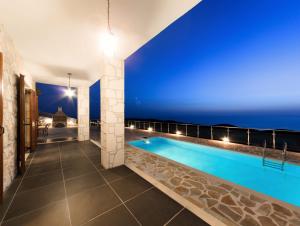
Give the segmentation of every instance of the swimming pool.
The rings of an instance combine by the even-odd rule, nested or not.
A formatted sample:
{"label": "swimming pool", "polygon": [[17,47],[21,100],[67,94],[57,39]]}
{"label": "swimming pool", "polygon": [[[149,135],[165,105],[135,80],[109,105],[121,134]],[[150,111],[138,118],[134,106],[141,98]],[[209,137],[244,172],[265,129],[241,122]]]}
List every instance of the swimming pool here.
{"label": "swimming pool", "polygon": [[284,167],[284,171],[262,166],[262,158],[259,157],[218,148],[170,139],[159,137],[152,137],[146,142],[143,140],[132,141],[128,143],[134,146],[178,162],[191,167],[242,186],[246,187],[274,198],[291,204],[300,207],[300,166],[286,163]]}

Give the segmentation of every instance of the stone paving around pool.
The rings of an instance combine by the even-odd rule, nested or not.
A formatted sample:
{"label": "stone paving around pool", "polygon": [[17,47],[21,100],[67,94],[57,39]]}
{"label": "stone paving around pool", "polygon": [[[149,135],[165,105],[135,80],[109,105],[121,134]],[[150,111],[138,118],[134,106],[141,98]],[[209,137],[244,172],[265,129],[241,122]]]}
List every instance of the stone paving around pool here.
{"label": "stone paving around pool", "polygon": [[[157,181],[161,184],[195,205],[200,209],[215,217],[227,225],[258,226],[283,226],[287,225],[292,226],[300,226],[300,208],[298,208],[253,192],[251,190],[234,185],[229,182],[225,181],[165,158],[136,148],[126,144],[126,165],[136,168]],[[127,132],[127,138],[131,140],[139,137],[145,134],[133,133],[129,136]]]}

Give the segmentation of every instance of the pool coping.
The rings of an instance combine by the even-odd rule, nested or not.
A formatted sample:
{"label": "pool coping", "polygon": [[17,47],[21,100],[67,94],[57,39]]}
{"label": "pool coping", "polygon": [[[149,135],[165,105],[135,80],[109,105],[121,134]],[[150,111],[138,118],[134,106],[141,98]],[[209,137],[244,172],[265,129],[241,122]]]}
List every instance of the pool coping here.
{"label": "pool coping", "polygon": [[[271,205],[278,205],[289,210],[296,215],[296,222],[300,221],[300,208],[285,202],[276,199],[266,195],[230,182],[204,172],[182,164],[177,162],[158,155],[153,153],[151,153],[126,143],[125,148],[128,155],[128,149],[130,149],[146,154],[144,155],[152,156],[155,158],[162,159],[166,162],[172,163],[177,166],[188,170],[206,178],[209,180],[213,181],[213,183],[226,184],[238,190],[242,194],[247,194],[257,198],[258,199],[264,200],[263,203]],[[217,220],[227,225],[236,225],[231,219],[227,217],[221,216],[205,209],[201,208],[174,191],[169,187],[159,181],[154,177],[148,174],[141,169],[141,167],[132,163],[126,157],[126,165],[148,181],[156,186],[161,190],[193,212],[204,220],[211,224],[220,225],[220,222],[218,224],[206,215],[214,216],[212,217]],[[152,132],[150,136],[156,136],[165,137],[173,139],[175,138],[172,135],[164,136],[160,133]],[[175,140],[180,140],[187,141],[187,140],[175,135],[177,139]],[[135,140],[137,139],[130,139],[127,141]],[[200,144],[197,142],[191,142],[193,143]],[[204,210],[205,214],[202,214]],[[146,132],[146,134],[150,134]],[[228,150],[232,150],[227,148]],[[180,197],[179,199],[178,194]]]}

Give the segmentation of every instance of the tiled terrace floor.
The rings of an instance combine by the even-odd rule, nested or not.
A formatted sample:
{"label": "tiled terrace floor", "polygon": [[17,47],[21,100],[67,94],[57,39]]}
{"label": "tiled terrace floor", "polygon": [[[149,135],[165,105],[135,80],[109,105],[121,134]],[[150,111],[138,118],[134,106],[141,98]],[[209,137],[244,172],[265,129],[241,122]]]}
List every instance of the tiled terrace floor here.
{"label": "tiled terrace floor", "polygon": [[40,145],[35,153],[30,156],[27,162],[28,168],[24,176],[16,179],[6,193],[0,212],[2,220],[1,225],[10,226],[69,226],[86,225],[121,226],[147,225],[154,226],[158,225],[187,226],[207,225],[207,224],[151,185],[136,174],[124,166],[105,171],[100,165],[100,152],[98,148],[89,142],[67,142],[54,144]]}

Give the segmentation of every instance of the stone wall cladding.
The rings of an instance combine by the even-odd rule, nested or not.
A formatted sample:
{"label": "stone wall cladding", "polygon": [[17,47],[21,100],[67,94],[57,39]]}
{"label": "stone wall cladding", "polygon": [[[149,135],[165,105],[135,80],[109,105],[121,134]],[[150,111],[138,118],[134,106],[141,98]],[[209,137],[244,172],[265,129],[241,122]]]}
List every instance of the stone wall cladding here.
{"label": "stone wall cladding", "polygon": [[[229,182],[215,177],[173,161],[144,151],[126,144],[125,159],[126,165],[137,168],[168,188],[175,192],[201,209],[212,215],[228,225],[234,225],[253,226],[258,225],[269,226],[281,226],[285,225],[296,226],[300,225],[300,208],[295,207],[259,194],[248,189],[232,184]],[[131,134],[130,138],[137,138],[138,134]]]}
{"label": "stone wall cladding", "polygon": [[0,50],[3,54],[4,65],[3,84],[3,114],[3,124],[5,131],[3,138],[3,165],[4,173],[3,171],[4,181],[3,180],[4,187],[4,191],[7,189],[16,175],[17,171],[16,163],[17,147],[17,78],[20,74],[24,74],[26,79],[25,80],[27,86],[32,88],[34,85],[31,76],[25,71],[23,67],[22,60],[18,54],[11,39],[5,31],[3,26],[0,26]]}
{"label": "stone wall cladding", "polygon": [[101,89],[101,148],[101,161],[104,168],[110,168],[118,166],[124,164],[124,139],[125,134],[124,127],[124,61],[116,59],[107,59],[104,65],[104,71],[100,81]]}
{"label": "stone wall cladding", "polygon": [[90,136],[89,131],[90,133],[89,124],[89,87],[78,87],[77,91],[78,105],[78,140],[81,141],[89,140]]}

